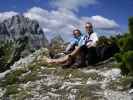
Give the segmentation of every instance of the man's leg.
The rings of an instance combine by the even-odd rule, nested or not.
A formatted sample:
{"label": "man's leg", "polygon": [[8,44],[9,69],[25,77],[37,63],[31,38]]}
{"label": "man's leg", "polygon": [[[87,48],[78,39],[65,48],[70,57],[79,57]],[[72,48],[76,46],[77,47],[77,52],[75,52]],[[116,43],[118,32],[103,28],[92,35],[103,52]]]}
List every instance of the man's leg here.
{"label": "man's leg", "polygon": [[90,47],[92,48],[88,48],[87,53],[87,59],[88,65],[92,65],[96,63],[98,60],[97,53],[96,52],[96,48],[94,47]]}

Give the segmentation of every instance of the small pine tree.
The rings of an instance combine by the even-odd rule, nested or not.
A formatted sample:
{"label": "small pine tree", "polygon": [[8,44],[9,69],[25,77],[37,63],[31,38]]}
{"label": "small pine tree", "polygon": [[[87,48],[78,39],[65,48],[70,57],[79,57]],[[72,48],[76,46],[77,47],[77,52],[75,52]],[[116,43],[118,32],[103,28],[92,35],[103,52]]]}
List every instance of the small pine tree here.
{"label": "small pine tree", "polygon": [[133,36],[133,17],[130,17],[128,21],[129,21],[128,25],[130,34]]}
{"label": "small pine tree", "polygon": [[2,72],[10,68],[11,65],[16,61],[20,59],[22,51],[24,50],[28,41],[28,38],[26,37],[24,37],[15,41],[8,41],[10,40],[4,41],[0,41],[0,72]]}
{"label": "small pine tree", "polygon": [[128,25],[129,29],[129,33],[124,34],[118,41],[118,42],[121,52],[116,55],[115,56],[116,59],[118,63],[118,67],[120,67],[122,71],[122,73],[128,75],[133,76],[133,17],[130,17],[128,21],[129,21]]}

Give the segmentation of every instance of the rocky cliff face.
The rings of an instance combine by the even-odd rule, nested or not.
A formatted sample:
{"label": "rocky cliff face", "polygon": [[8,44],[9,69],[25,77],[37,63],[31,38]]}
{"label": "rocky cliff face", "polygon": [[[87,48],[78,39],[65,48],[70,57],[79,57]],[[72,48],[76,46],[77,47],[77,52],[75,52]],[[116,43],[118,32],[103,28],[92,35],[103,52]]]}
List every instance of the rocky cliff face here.
{"label": "rocky cliff face", "polygon": [[2,72],[10,68],[10,67],[14,62],[18,60],[22,57],[24,57],[28,55],[36,50],[41,48],[42,47],[47,47],[48,43],[48,41],[45,36],[42,30],[37,21],[28,19],[23,16],[19,15],[16,15],[11,18],[6,20],[1,23],[0,24],[0,72]]}
{"label": "rocky cliff face", "polygon": [[61,36],[59,35],[55,36],[55,37],[51,39],[51,44],[61,44],[65,43],[65,42]]}
{"label": "rocky cliff face", "polygon": [[[49,50],[50,51],[50,56],[51,58],[56,58],[57,57],[58,58],[61,52],[63,52],[65,50],[66,47],[65,42],[60,35],[55,36],[54,38],[52,38],[50,43]],[[59,55],[58,55],[59,54]],[[57,56],[58,55],[58,56]]]}
{"label": "rocky cliff face", "polygon": [[24,37],[28,37],[27,48],[29,49],[33,48],[31,49],[37,49],[43,46],[43,47],[48,45],[48,41],[45,36],[42,30],[37,21],[28,19],[29,18],[24,18],[26,17],[19,15],[15,15],[17,16],[13,16],[12,18],[6,20],[1,23],[0,24],[0,39],[1,41],[10,40],[14,40],[12,41],[20,39]]}

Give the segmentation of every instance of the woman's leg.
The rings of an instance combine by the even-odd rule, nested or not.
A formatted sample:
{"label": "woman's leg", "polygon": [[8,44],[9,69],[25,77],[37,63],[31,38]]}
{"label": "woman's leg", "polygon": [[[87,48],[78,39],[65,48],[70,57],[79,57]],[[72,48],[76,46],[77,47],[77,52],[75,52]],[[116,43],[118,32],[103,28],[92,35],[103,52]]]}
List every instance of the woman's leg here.
{"label": "woman's leg", "polygon": [[69,58],[67,54],[66,56],[56,59],[52,59],[48,58],[47,61],[49,63],[61,64],[66,62],[68,59]]}
{"label": "woman's leg", "polygon": [[49,59],[48,57],[47,62],[50,63],[61,64],[66,62],[70,60],[69,58],[71,57],[74,58],[76,57],[80,50],[80,47],[76,47],[74,51],[70,54],[66,55],[63,57],[56,59]]}

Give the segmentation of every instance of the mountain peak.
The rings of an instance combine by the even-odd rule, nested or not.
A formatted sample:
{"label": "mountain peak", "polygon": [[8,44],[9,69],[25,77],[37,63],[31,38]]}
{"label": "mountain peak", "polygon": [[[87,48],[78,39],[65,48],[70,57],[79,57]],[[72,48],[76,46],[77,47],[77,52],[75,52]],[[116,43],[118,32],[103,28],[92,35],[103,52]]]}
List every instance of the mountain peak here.
{"label": "mountain peak", "polygon": [[39,24],[36,20],[32,20],[28,18],[23,16],[24,15],[16,15],[12,17],[3,21],[4,22],[0,23],[0,41],[12,40],[15,41],[20,39],[21,41],[21,38],[26,37],[28,37],[28,41],[27,45],[28,49],[38,49],[42,47],[46,47],[48,45],[48,41],[44,33]]}

